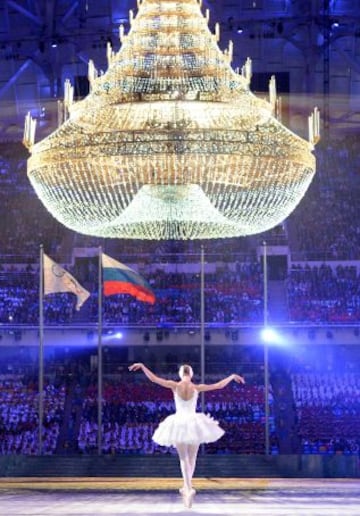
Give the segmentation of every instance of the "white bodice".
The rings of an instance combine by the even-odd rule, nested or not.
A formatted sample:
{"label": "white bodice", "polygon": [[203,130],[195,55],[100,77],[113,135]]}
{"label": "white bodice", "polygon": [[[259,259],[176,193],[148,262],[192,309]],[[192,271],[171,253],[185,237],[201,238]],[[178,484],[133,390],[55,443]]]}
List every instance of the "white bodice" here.
{"label": "white bodice", "polygon": [[195,413],[196,411],[197,402],[198,396],[198,392],[195,390],[192,397],[188,400],[185,400],[180,397],[176,391],[174,391],[174,396],[176,411],[178,413]]}

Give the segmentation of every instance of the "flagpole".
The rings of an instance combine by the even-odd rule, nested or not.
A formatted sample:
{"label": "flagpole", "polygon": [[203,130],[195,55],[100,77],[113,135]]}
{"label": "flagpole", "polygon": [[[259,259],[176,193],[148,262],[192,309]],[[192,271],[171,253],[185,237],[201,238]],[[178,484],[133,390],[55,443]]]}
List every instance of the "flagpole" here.
{"label": "flagpole", "polygon": [[[265,397],[264,401],[265,405],[265,455],[268,456],[269,454],[269,386],[269,356],[268,343],[264,339],[264,393]],[[267,244],[265,240],[263,243],[263,266],[264,288],[264,329],[266,330],[268,323],[268,279],[267,256]]]}
{"label": "flagpole", "polygon": [[99,250],[98,277],[98,455],[101,455],[102,451],[102,390],[103,392],[102,383],[102,249],[100,245]]}
{"label": "flagpole", "polygon": [[[205,315],[204,292],[204,247],[205,246],[201,245],[201,259],[200,282],[200,383],[205,383],[205,324]],[[205,413],[205,397],[204,392],[201,392],[201,411]],[[200,448],[202,456],[205,452],[205,448],[203,443]]]}
{"label": "flagpole", "polygon": [[43,246],[41,243],[40,248],[40,271],[39,294],[39,374],[38,382],[39,386],[39,422],[38,433],[39,455],[42,455],[43,451],[42,433],[43,425],[43,390],[44,362],[44,337],[44,319],[43,304],[44,282],[43,264],[44,260],[44,255]]}
{"label": "flagpole", "polygon": [[[204,247],[205,246],[201,245],[201,289],[200,296],[201,304],[200,302],[201,310],[201,314],[200,319],[201,325],[201,329],[200,333],[201,337],[200,367],[201,373],[201,383],[205,383],[205,327],[204,329],[205,323],[205,317],[204,294]],[[201,394],[201,407],[203,413],[205,410],[205,406],[204,393],[203,391]]]}

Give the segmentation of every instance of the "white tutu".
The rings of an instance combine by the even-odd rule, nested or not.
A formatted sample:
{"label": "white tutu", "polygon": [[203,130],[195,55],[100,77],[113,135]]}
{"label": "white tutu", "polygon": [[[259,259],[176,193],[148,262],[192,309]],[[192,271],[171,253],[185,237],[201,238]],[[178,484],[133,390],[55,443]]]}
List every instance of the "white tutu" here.
{"label": "white tutu", "polygon": [[174,394],[176,409],[176,413],[169,416],[159,424],[153,435],[153,441],[162,446],[174,446],[178,443],[191,444],[198,445],[202,443],[208,443],[216,441],[225,434],[224,430],[220,427],[218,422],[208,415],[196,412],[196,405],[198,394],[196,390],[192,399],[186,401],[182,399],[175,393]]}

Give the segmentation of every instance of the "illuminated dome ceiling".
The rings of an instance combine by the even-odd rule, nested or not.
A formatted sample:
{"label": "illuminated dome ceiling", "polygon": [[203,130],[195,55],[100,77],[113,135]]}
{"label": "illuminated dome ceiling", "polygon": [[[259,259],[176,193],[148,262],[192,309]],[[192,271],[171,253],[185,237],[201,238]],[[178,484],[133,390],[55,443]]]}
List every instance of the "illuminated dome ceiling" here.
{"label": "illuminated dome ceiling", "polygon": [[64,225],[80,233],[104,237],[143,239],[185,239],[233,237],[260,233],[281,223],[295,208],[305,193],[315,173],[315,160],[311,150],[318,137],[318,112],[310,117],[310,141],[305,141],[285,127],[276,117],[276,89],[274,81],[270,83],[269,102],[258,98],[250,92],[251,66],[249,59],[238,73],[231,68],[232,43],[224,53],[218,48],[219,28],[212,34],[208,27],[208,12],[203,16],[198,0],[142,0],[136,17],[131,16],[131,29],[127,35],[120,26],[121,49],[116,54],[108,47],[108,71],[100,75],[89,62],[90,94],[83,100],[73,104],[73,88],[67,81],[64,105],[64,123],[54,132],[39,143],[34,144],[34,123],[28,116],[24,139],[32,154],[28,162],[28,176],[37,194],[49,211]]}

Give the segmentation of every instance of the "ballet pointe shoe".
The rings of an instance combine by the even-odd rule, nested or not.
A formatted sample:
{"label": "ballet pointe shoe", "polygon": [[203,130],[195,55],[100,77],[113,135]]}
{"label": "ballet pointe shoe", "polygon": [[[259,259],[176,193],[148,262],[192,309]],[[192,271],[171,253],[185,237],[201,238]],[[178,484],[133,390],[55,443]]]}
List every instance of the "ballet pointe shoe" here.
{"label": "ballet pointe shoe", "polygon": [[195,494],[195,490],[193,489],[187,490],[183,488],[182,489],[182,493],[184,505],[186,508],[190,508],[192,507],[193,499]]}
{"label": "ballet pointe shoe", "polygon": [[[183,487],[179,488],[179,492],[181,495],[185,495],[184,494],[186,490],[185,486],[181,486]],[[192,490],[194,493],[195,495],[196,493],[196,492],[193,488]]]}

